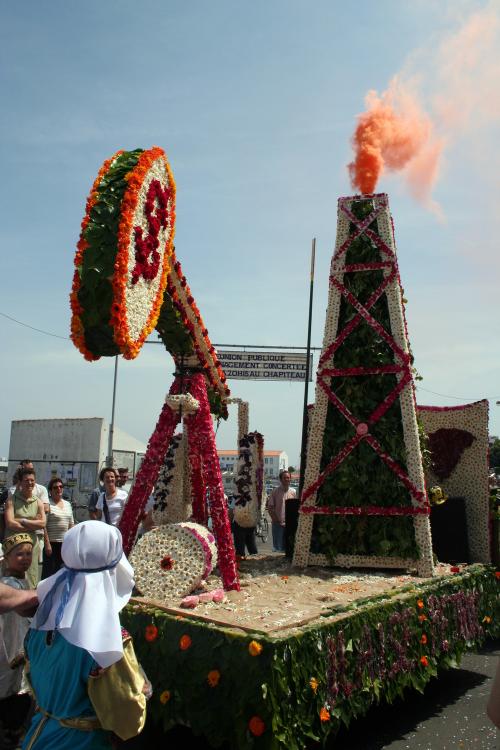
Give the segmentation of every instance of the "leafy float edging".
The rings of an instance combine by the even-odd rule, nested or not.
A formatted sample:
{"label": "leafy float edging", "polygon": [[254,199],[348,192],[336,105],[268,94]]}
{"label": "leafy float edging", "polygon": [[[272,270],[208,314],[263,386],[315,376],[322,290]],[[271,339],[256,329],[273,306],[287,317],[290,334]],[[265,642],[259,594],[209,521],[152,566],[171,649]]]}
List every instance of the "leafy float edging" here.
{"label": "leafy float edging", "polygon": [[[124,612],[124,623],[133,636],[138,656],[155,688],[150,709],[153,717],[166,731],[177,724],[188,724],[195,734],[203,734],[214,747],[226,740],[236,750],[259,748],[263,750],[301,750],[310,739],[323,741],[340,727],[365,713],[373,703],[383,700],[391,702],[409,687],[421,690],[440,668],[455,666],[465,651],[477,646],[488,636],[499,637],[498,574],[490,566],[474,565],[457,575],[425,582],[387,600],[366,600],[344,611],[341,618],[332,615],[277,638],[258,633],[247,633],[168,614],[159,610],[131,604]],[[149,626],[157,628],[155,640],[147,640]]]}

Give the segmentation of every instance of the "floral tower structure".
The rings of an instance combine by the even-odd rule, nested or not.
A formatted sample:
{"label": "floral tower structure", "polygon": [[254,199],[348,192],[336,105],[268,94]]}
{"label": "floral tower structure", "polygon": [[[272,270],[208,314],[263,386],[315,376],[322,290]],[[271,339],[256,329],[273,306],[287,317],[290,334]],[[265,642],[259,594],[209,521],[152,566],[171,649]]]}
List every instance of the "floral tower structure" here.
{"label": "floral tower structure", "polygon": [[432,546],[429,519],[430,510],[425,488],[415,402],[411,351],[409,347],[392,221],[386,193],[339,198],[336,246],[331,265],[329,295],[322,351],[317,373],[315,402],[310,419],[305,475],[294,554],[294,564],[302,567],[308,564],[397,568],[416,567],[420,576],[433,576]]}

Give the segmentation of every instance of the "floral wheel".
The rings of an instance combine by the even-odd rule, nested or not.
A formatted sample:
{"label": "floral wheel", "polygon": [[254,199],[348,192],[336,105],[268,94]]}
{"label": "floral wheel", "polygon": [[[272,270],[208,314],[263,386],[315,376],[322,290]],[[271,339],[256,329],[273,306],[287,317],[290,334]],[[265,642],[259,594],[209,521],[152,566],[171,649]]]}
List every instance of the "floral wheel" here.
{"label": "floral wheel", "polygon": [[160,312],[172,255],[175,220],[175,184],[164,150],[156,147],[148,150],[120,151],[104,163],[97,176],[88,199],[75,261],[75,270],[71,295],[72,320],[70,337],[88,361],[121,353],[128,359],[135,358],[145,340],[156,324]]}
{"label": "floral wheel", "polygon": [[168,601],[186,596],[199,587],[203,579],[207,578],[217,561],[217,552],[213,535],[203,526],[193,523],[180,523],[162,526],[144,535],[138,542],[131,554],[130,561],[134,569],[137,589],[145,596],[163,601]]}

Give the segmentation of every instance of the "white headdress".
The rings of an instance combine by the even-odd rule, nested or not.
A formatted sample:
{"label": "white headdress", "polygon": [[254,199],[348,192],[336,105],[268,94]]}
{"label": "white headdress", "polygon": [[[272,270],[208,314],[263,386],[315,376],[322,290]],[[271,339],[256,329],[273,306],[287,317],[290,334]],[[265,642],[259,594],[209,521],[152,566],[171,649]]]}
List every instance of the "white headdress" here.
{"label": "white headdress", "polygon": [[87,650],[101,667],[106,667],[118,661],[123,655],[121,628],[118,614],[130,598],[134,584],[133,570],[123,553],[121,533],[114,526],[92,520],[77,524],[66,533],[62,546],[62,557],[65,566],[55,574],[39,583],[37,589],[40,604],[31,626],[37,630],[57,630],[69,643]]}

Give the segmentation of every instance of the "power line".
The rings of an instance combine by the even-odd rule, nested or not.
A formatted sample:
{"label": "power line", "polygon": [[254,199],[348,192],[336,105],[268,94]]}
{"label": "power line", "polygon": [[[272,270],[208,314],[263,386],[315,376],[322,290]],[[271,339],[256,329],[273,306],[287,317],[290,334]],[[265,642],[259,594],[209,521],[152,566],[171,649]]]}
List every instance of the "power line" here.
{"label": "power line", "polygon": [[60,335],[49,332],[32,326],[16,319],[0,311],[0,315],[8,319],[13,322],[22,326],[43,334],[46,335],[64,340],[69,340],[69,337],[60,336]]}
{"label": "power line", "polygon": [[[303,346],[263,345],[235,344],[215,344],[215,346],[233,348],[274,349],[282,349],[286,350],[291,349],[299,350],[308,348]],[[17,324],[45,335],[67,341],[71,338],[67,337],[43,330],[18,320],[11,316],[0,311],[1,316]],[[482,399],[466,397],[460,397],[444,394],[427,389],[419,385],[415,385],[417,390],[429,393],[443,398],[447,398],[459,401],[476,401]],[[161,344],[161,341],[146,341],[147,344]],[[498,397],[482,397],[492,401],[497,401]],[[320,351],[322,347],[311,347],[312,350]]]}

